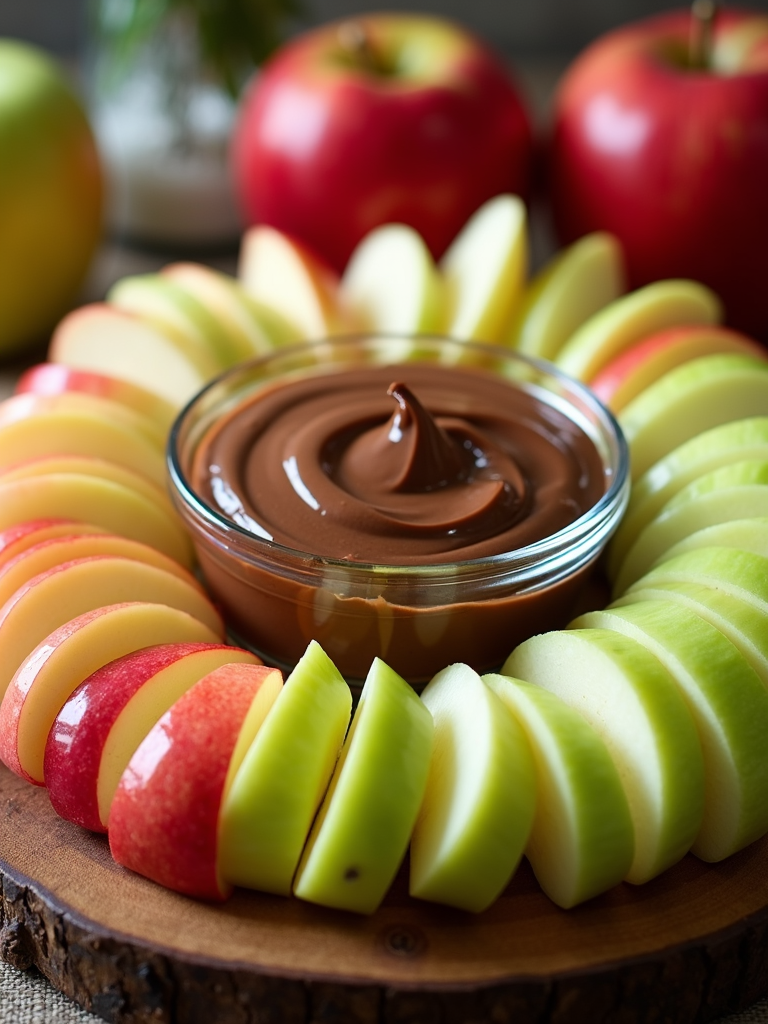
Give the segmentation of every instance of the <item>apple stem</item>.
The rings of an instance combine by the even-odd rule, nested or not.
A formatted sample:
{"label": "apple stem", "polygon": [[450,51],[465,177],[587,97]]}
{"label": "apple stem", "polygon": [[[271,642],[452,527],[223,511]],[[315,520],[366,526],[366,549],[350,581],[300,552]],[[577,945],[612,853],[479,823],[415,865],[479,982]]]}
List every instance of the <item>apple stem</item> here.
{"label": "apple stem", "polygon": [[693,0],[691,7],[691,27],[689,43],[689,66],[696,70],[703,70],[709,67],[711,58],[713,29],[717,11],[717,4],[712,0]]}
{"label": "apple stem", "polygon": [[388,70],[372,43],[370,36],[365,26],[361,21],[351,20],[342,23],[338,28],[337,35],[339,43],[346,55],[353,60],[355,66],[376,75],[386,74]]}

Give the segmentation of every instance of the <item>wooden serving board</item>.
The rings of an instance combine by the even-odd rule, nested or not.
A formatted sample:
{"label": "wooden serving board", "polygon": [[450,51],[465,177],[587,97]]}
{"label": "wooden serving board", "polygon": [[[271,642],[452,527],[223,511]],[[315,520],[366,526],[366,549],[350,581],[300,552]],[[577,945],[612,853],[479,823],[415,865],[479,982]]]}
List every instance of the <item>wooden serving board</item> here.
{"label": "wooden serving board", "polygon": [[171,893],[113,864],[104,838],[87,833],[55,816],[45,791],[28,785],[0,766],[0,956],[22,969],[35,964],[53,984],[83,1006],[112,1022],[180,1024],[306,1024],[452,1024],[487,1021],[496,1024],[637,1024],[642,1021],[676,1024],[708,1020],[750,1004],[768,991],[768,837],[719,865],[706,865],[691,857],[642,888],[623,885],[575,910],[560,911],[541,892],[525,863],[495,906],[477,916],[410,900],[402,871],[380,911],[368,917],[326,910],[297,901],[239,890],[224,906],[207,905]]}

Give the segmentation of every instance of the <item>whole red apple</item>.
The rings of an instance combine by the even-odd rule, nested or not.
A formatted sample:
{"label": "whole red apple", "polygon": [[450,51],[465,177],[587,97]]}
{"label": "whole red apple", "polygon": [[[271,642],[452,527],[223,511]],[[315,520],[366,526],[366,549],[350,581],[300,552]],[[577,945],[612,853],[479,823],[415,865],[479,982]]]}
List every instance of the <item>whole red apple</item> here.
{"label": "whole red apple", "polygon": [[[636,23],[610,33],[587,48],[566,73],[557,91],[550,159],[550,185],[556,231],[563,244],[594,230],[609,230],[623,242],[632,287],[667,277],[690,277],[706,283],[723,297],[728,323],[768,341],[768,302],[765,297],[768,278],[768,16],[742,10],[718,11],[709,31],[699,32],[701,23],[692,12],[682,10]],[[703,36],[711,45],[691,47],[690,40]]]}
{"label": "whole red apple", "polygon": [[232,162],[237,189],[247,222],[269,224],[304,241],[340,272],[356,244],[372,227],[395,221],[411,225],[422,235],[434,256],[438,258],[472,213],[487,199],[502,192],[527,193],[533,139],[528,114],[508,71],[498,56],[459,25],[437,18],[402,14],[375,14],[323,26],[285,45],[264,67],[243,100],[233,139]]}

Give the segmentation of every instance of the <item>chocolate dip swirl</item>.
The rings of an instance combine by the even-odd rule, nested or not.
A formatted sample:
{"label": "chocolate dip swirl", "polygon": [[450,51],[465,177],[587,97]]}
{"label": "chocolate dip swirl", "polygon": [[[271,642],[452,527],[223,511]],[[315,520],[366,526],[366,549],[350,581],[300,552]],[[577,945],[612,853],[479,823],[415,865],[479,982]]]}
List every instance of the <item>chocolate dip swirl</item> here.
{"label": "chocolate dip swirl", "polygon": [[192,473],[192,485],[210,506],[255,535],[304,552],[355,562],[396,565],[440,563],[479,558],[525,546],[563,529],[595,504],[604,491],[603,464],[593,443],[570,418],[550,404],[486,372],[432,364],[405,364],[396,366],[362,367],[276,384],[256,393],[215,424],[198,448]]}

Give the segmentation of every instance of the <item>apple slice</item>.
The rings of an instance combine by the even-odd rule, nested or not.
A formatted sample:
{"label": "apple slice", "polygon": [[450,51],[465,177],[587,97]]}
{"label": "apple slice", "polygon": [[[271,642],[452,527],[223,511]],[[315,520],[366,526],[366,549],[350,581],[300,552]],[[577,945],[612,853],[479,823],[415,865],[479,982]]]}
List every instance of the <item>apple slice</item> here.
{"label": "apple slice", "polygon": [[29,548],[45,541],[63,536],[88,535],[103,534],[109,532],[93,524],[66,519],[39,518],[29,520],[12,525],[0,530],[0,568]]}
{"label": "apple slice", "polygon": [[696,549],[706,547],[728,547],[750,551],[768,558],[768,516],[734,519],[703,528],[691,533],[668,549],[665,553],[665,558],[669,559]]}
{"label": "apple slice", "polygon": [[763,415],[768,407],[768,361],[736,354],[706,356],[691,361],[667,373],[626,406],[618,418],[630,449],[632,479],[636,479],[671,451],[702,432],[727,422]]}
{"label": "apple slice", "polygon": [[183,262],[165,266],[161,273],[189,293],[197,296],[220,321],[224,325],[236,349],[237,361],[267,354],[276,346],[292,343],[299,340],[298,332],[284,318],[255,300],[247,293],[238,280],[203,264]]}
{"label": "apple slice", "polygon": [[202,643],[174,643],[155,645],[131,652],[99,668],[77,687],[61,708],[49,732],[44,755],[43,775],[52,805],[60,817],[93,831],[106,832],[111,804],[120,779],[134,752],[159,719],[181,695],[205,675],[224,664],[237,663],[260,664],[259,659],[249,652],[228,646]]}
{"label": "apple slice", "polygon": [[48,355],[49,361],[80,370],[100,373],[122,379],[144,388],[168,401],[176,409],[180,408],[216,374],[209,359],[202,359],[195,348],[181,344],[177,337],[171,337],[131,314],[104,303],[92,303],[77,309],[63,318],[53,333]]}
{"label": "apple slice", "polygon": [[756,460],[744,460],[712,471],[693,481],[671,498],[658,514],[643,530],[629,549],[616,574],[614,584],[614,593],[617,597],[665,556],[671,547],[699,529],[737,519],[768,515],[768,461]]}
{"label": "apple slice", "polygon": [[109,825],[110,850],[116,862],[175,891],[200,898],[220,901],[227,898],[232,888],[222,877],[218,865],[220,813],[231,779],[280,690],[283,680],[278,670],[261,665],[230,663],[213,670],[191,687],[159,719],[136,750],[122,776],[112,802]]}
{"label": "apple slice", "polygon": [[422,699],[435,721],[435,738],[426,790],[411,841],[409,892],[412,896],[476,912],[486,909],[508,884],[521,858],[533,824],[535,805],[535,778],[533,758],[525,732],[496,695],[468,665],[453,664],[435,675],[422,692]]}
{"label": "apple slice", "polygon": [[231,338],[218,319],[197,297],[168,277],[157,272],[129,276],[119,279],[107,292],[106,300],[111,305],[137,316],[162,332],[179,339],[182,345],[194,345],[203,364],[209,366],[210,376],[214,376],[238,361],[239,353],[236,341]]}
{"label": "apple slice", "polygon": [[178,577],[199,590],[199,585],[191,573],[172,559],[146,544],[113,534],[101,533],[65,534],[57,537],[49,538],[27,548],[0,566],[0,606],[10,599],[16,591],[34,577],[45,571],[63,563],[86,557],[105,555],[118,556],[146,563]]}
{"label": "apple slice", "polygon": [[454,339],[506,342],[514,312],[520,301],[528,268],[529,249],[526,206],[518,196],[501,194],[485,202],[469,219],[450,245],[440,261],[440,269],[444,277],[448,315],[443,318],[443,332]]}
{"label": "apple slice", "polygon": [[341,281],[340,292],[343,301],[358,314],[369,329],[399,335],[438,333],[441,327],[444,303],[442,281],[426,244],[414,229],[403,224],[386,224],[369,232],[353,251]]}
{"label": "apple slice", "polygon": [[426,785],[433,734],[432,716],[407,683],[377,657],[368,672],[356,711],[327,792],[314,823],[297,872],[293,890],[298,897],[321,905],[370,914],[379,906],[405,854]]}
{"label": "apple slice", "polygon": [[301,243],[276,229],[266,225],[258,225],[248,228],[242,239],[238,271],[238,276],[246,292],[266,307],[273,310],[295,327],[299,337],[306,340],[323,338],[350,330],[350,317],[342,307],[339,294],[339,278],[333,269]]}
{"label": "apple slice", "polygon": [[33,393],[43,395],[54,395],[66,392],[82,393],[110,399],[144,415],[155,423],[165,436],[169,432],[177,412],[176,407],[159,395],[128,381],[88,371],[79,370],[57,363],[48,362],[35,365],[21,375],[16,384],[15,393]]}
{"label": "apple slice", "polygon": [[768,735],[768,691],[747,660],[720,630],[680,603],[650,599],[624,607],[586,614],[571,624],[575,628],[596,628],[614,630],[638,641],[664,664],[679,686],[698,730],[704,760],[704,812],[701,827],[691,851],[710,863],[724,859],[768,832],[768,760],[765,756],[765,742]]}
{"label": "apple slice", "polygon": [[508,344],[527,355],[553,361],[568,340],[582,324],[622,295],[626,289],[623,255],[618,238],[606,232],[595,232],[581,238],[556,254],[536,275],[524,291],[509,332]]}
{"label": "apple slice", "polygon": [[725,423],[698,434],[662,458],[633,483],[627,510],[608,548],[608,570],[614,576],[619,564],[636,537],[655,516],[672,496],[693,480],[714,469],[740,460],[757,458],[768,459],[768,416],[759,416]]}
{"label": "apple slice", "polygon": [[559,351],[555,360],[557,366],[565,372],[588,383],[592,381],[599,371],[622,352],[654,333],[666,328],[687,324],[711,325],[722,320],[722,304],[713,291],[698,282],[682,279],[671,279],[656,282],[636,290],[615,300],[584,322]]}
{"label": "apple slice", "polygon": [[667,372],[694,359],[707,355],[733,353],[749,355],[759,358],[766,358],[765,350],[757,342],[743,334],[724,327],[691,325],[667,329],[647,337],[619,355],[600,371],[590,383],[591,390],[615,413],[619,412],[632,400]]}
{"label": "apple slice", "polygon": [[521,680],[496,674],[481,677],[513,714],[526,734],[533,756],[536,778],[536,807],[532,830],[525,852],[540,885],[549,898],[563,908],[569,908],[611,888],[623,880],[631,865],[634,853],[634,832],[626,796],[616,768],[602,739],[582,716],[549,691]]}
{"label": "apple slice", "polygon": [[0,695],[4,692],[13,674],[26,656],[52,631],[70,619],[97,607],[132,601],[162,603],[186,611],[204,623],[219,640],[223,639],[224,631],[220,616],[198,584],[146,563],[120,556],[98,555],[61,563],[31,578],[0,609]]}
{"label": "apple slice", "polygon": [[501,672],[549,689],[585,717],[602,737],[615,763],[627,796],[635,832],[635,855],[625,880],[638,884],[648,881],[681,859],[690,848],[700,831],[704,804],[703,757],[694,721],[675,681],[661,662],[636,640],[609,629],[579,629],[545,633],[526,640],[511,653]]}
{"label": "apple slice", "polygon": [[193,561],[191,541],[176,517],[170,517],[161,506],[136,491],[106,479],[75,473],[56,473],[5,482],[0,479],[0,530],[25,521],[49,517],[80,520],[95,524],[99,528],[137,540],[156,548],[186,567],[190,567]]}
{"label": "apple slice", "polygon": [[94,608],[64,623],[55,629],[22,660],[0,704],[0,760],[20,776],[39,785],[43,785],[43,758],[48,735],[58,713],[75,688],[95,671],[113,660],[138,649],[159,644],[195,642],[218,643],[220,639],[210,628],[188,613],[164,604],[131,602]]}
{"label": "apple slice", "polygon": [[293,878],[314,818],[330,781],[349,723],[352,699],[348,685],[317,642],[312,641],[283,686],[267,719],[248,750],[230,786],[222,807],[219,858],[221,876],[234,884],[290,896]]}

